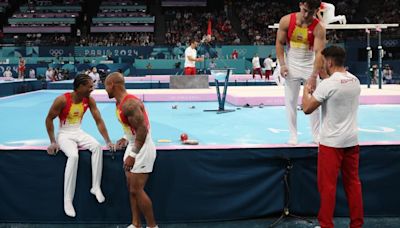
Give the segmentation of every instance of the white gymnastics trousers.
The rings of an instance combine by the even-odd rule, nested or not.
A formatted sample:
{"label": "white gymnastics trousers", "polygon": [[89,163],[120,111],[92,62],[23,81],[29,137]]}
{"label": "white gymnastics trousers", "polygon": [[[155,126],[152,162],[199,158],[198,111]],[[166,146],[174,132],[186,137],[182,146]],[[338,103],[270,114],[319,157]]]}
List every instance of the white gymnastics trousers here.
{"label": "white gymnastics trousers", "polygon": [[[297,110],[299,94],[301,86],[301,82],[305,83],[311,75],[313,70],[314,56],[313,51],[309,51],[301,50],[290,49],[287,55],[288,75],[285,82],[285,103],[288,121],[288,125],[291,139],[295,138],[297,141]],[[318,107],[310,116],[310,122],[311,130],[314,142],[319,142],[320,116],[320,110]],[[318,85],[318,79],[317,82]]]}
{"label": "white gymnastics trousers", "polygon": [[98,141],[88,134],[79,128],[65,129],[61,128],[58,134],[57,141],[60,146],[60,149],[64,152],[67,157],[67,163],[65,168],[64,179],[64,201],[73,201],[75,191],[77,174],[78,165],[79,153],[78,147],[81,148],[87,149],[92,152],[91,160],[92,172],[92,191],[100,190],[101,180],[102,175],[103,157],[103,152],[101,146]]}

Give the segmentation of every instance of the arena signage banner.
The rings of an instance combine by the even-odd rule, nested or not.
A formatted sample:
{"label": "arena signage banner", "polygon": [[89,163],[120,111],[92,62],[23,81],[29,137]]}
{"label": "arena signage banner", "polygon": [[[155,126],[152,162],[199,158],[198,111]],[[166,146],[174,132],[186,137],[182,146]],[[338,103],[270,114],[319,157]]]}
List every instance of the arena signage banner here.
{"label": "arena signage banner", "polygon": [[90,57],[99,56],[124,57],[143,58],[148,58],[153,49],[153,47],[141,46],[126,46],[104,47],[92,47],[88,46],[90,47],[75,47],[75,56],[92,56]]}
{"label": "arena signage banner", "polygon": [[70,57],[74,56],[74,48],[72,47],[54,46],[42,46],[40,47],[39,48],[39,56],[44,57]]}

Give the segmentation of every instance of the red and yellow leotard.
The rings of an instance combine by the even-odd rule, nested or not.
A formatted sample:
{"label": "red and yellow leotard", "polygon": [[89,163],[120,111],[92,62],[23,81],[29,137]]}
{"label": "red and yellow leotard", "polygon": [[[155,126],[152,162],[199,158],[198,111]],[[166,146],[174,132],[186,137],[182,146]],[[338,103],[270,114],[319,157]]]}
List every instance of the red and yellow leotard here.
{"label": "red and yellow leotard", "polygon": [[314,18],[311,24],[307,27],[301,27],[296,24],[296,13],[292,13],[290,16],[290,21],[288,31],[288,37],[287,37],[289,45],[292,48],[296,48],[307,49],[312,50],[314,41],[314,37],[313,32],[319,21],[317,18]]}
{"label": "red and yellow leotard", "polygon": [[[127,117],[123,114],[122,109],[123,104],[129,99],[132,99],[139,100],[136,96],[128,94],[128,95],[125,96],[119,104],[117,102],[116,107],[116,113],[117,117],[123,128],[125,134],[130,141],[133,139],[136,131],[134,127],[130,126],[128,121]],[[144,115],[144,119],[146,123],[147,129],[151,128],[150,127],[148,116],[143,104],[141,102],[141,109]]]}
{"label": "red and yellow leotard", "polygon": [[313,67],[315,56],[313,48],[314,42],[314,30],[320,21],[315,17],[312,22],[309,26],[305,27],[298,26],[296,23],[296,13],[292,13],[290,16],[289,29],[288,27],[287,40],[288,47],[287,54],[287,64],[289,68],[289,78],[304,77],[311,75]]}
{"label": "red and yellow leotard", "polygon": [[77,104],[72,102],[72,100],[71,93],[65,93],[64,95],[67,101],[66,105],[63,109],[59,116],[60,122],[60,126],[61,128],[70,127],[80,127],[83,116],[87,109],[89,105],[88,102],[88,98],[83,98],[82,102],[78,103]]}

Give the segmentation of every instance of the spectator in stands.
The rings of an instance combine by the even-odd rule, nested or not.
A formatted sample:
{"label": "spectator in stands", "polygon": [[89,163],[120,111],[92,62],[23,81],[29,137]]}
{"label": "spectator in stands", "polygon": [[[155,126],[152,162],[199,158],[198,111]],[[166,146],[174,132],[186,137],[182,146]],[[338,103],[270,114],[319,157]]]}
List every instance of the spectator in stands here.
{"label": "spectator in stands", "polygon": [[35,69],[31,68],[29,71],[29,78],[33,79],[37,77],[36,76]]}
{"label": "spectator in stands", "polygon": [[393,72],[391,68],[388,64],[385,64],[382,74],[383,74],[383,80],[385,84],[392,84],[393,82],[392,77],[393,79],[392,75],[393,77]]}
{"label": "spectator in stands", "polygon": [[64,69],[62,72],[63,76],[63,80],[69,80],[70,79],[69,70],[68,69]]}
{"label": "spectator in stands", "polygon": [[189,47],[186,48],[185,53],[184,73],[184,75],[195,75],[196,73],[196,65],[195,67],[196,62],[200,62],[204,61],[204,58],[202,57],[198,58],[196,48],[198,47],[198,43],[195,39],[191,39],[189,43],[190,43]]}
{"label": "spectator in stands", "polygon": [[[105,198],[101,190],[101,181],[103,161],[103,152],[99,142],[81,129],[81,122],[86,109],[89,108],[99,130],[110,150],[114,150],[114,146],[109,137],[106,127],[94,100],[90,95],[93,90],[93,83],[91,77],[80,73],[75,79],[73,85],[75,91],[66,93],[57,97],[52,105],[46,118],[46,128],[51,143],[46,150],[49,155],[54,155],[61,149],[68,158],[65,169],[64,178],[64,210],[66,214],[71,217],[75,217],[76,213],[73,204],[78,166],[79,151],[78,147],[83,147],[92,152],[91,160],[92,166],[92,187],[90,191],[96,198],[99,203],[103,203]],[[53,120],[58,116],[60,120],[59,131],[56,138],[54,132],[54,127]]]}
{"label": "spectator in stands", "polygon": [[65,79],[64,78],[63,70],[59,68],[56,68],[55,73],[55,77],[57,81],[61,81]]}
{"label": "spectator in stands", "polygon": [[239,36],[236,34],[234,39],[232,43],[234,45],[240,45],[241,41]]}
{"label": "spectator in stands", "polygon": [[263,63],[265,70],[265,76],[267,80],[269,80],[269,76],[272,75],[272,68],[274,63],[272,59],[272,55],[270,53],[267,58],[264,59],[264,65]]}
{"label": "spectator in stands", "polygon": [[22,56],[20,57],[19,58],[18,73],[18,79],[23,79],[25,75],[26,66],[25,65],[25,60]]}
{"label": "spectator in stands", "polygon": [[93,80],[94,86],[94,88],[98,88],[98,84],[102,82],[100,82],[100,77],[96,67],[92,67],[90,72],[89,75]]}
{"label": "spectator in stands", "polygon": [[261,68],[260,61],[259,57],[257,53],[256,52],[252,60],[253,71],[252,74],[254,80],[255,78],[255,73],[258,73],[259,74],[261,79],[262,79],[262,73]]}
{"label": "spectator in stands", "polygon": [[234,49],[231,55],[232,59],[238,59],[238,53],[236,49]]}
{"label": "spectator in stands", "polygon": [[[274,31],[270,29],[265,29],[267,25],[271,25],[277,22],[282,15],[286,14],[291,7],[284,2],[286,1],[263,1],[244,0],[240,1],[234,1],[234,9],[236,9],[236,12],[239,17],[240,21],[241,32],[243,36],[247,36],[251,44],[255,45],[259,45],[272,44],[275,40],[276,35]],[[258,10],[260,9],[266,9],[264,10]]]}
{"label": "spectator in stands", "polygon": [[14,80],[13,75],[11,71],[11,67],[9,66],[8,65],[6,69],[3,73],[4,80],[9,81]]}
{"label": "spectator in stands", "polygon": [[46,80],[47,81],[55,81],[55,79],[54,70],[50,67],[48,67],[45,74]]}

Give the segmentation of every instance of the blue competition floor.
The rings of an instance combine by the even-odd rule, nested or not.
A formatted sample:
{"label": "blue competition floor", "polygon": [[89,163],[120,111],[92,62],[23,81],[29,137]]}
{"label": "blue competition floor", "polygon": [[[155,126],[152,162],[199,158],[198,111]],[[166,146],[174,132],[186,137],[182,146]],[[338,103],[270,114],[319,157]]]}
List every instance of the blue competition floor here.
{"label": "blue competition floor", "polygon": [[[147,102],[146,105],[151,121],[153,140],[166,139],[173,141],[169,143],[156,143],[160,145],[176,145],[180,144],[179,138],[181,133],[187,133],[191,139],[198,139],[201,145],[241,145],[245,146],[265,144],[285,144],[288,138],[288,131],[284,107],[278,106],[273,106],[246,108],[239,108],[226,104],[227,109],[238,109],[234,112],[218,115],[213,112],[203,112],[204,109],[217,109],[217,102]],[[0,99],[0,146],[47,146],[49,142],[45,126],[45,120],[48,110],[56,96],[60,95],[62,91],[40,91],[16,96],[7,97]],[[400,141],[400,105],[366,105],[360,107],[359,116],[360,142],[375,142],[380,143]],[[115,141],[122,136],[122,129],[115,116],[115,103],[98,103],[99,108],[108,129],[111,138]],[[311,143],[311,138],[308,118],[299,110],[298,115],[299,143]],[[91,134],[103,144],[103,140],[99,133],[89,112],[85,116],[82,127],[87,132]],[[172,105],[177,105],[178,109],[172,109]],[[58,122],[54,121],[55,125],[57,130]]]}

